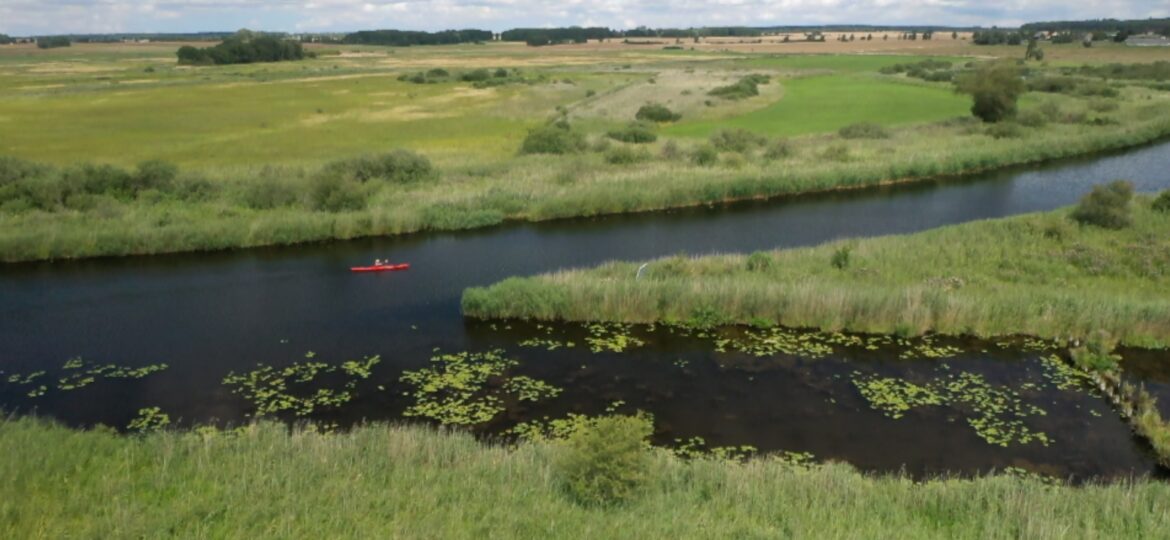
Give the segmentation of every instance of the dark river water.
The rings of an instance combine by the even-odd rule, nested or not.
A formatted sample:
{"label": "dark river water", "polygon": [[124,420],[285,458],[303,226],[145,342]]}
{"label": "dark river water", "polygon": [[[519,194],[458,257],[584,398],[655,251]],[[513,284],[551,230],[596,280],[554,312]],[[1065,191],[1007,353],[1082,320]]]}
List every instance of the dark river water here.
{"label": "dark river water", "polygon": [[[1101,400],[1086,393],[1037,390],[1027,395],[1049,413],[1034,425],[1055,439],[1047,448],[1034,443],[1000,448],[985,443],[946,407],[927,407],[894,421],[867,406],[848,378],[855,371],[890,374],[909,379],[938,376],[938,361],[906,361],[889,351],[851,351],[816,360],[788,357],[761,359],[713,351],[708,343],[648,332],[646,346],[620,354],[518,347],[517,342],[540,332],[519,322],[511,329],[462,318],[458,304],[462,289],[506,278],[621,259],[645,259],[683,252],[694,255],[809,245],[839,238],[912,232],[950,224],[1055,208],[1073,203],[1094,184],[1124,177],[1145,193],[1170,187],[1170,142],[1116,154],[930,183],[646,214],[509,225],[482,230],[226,252],[0,266],[0,408],[52,417],[72,425],[126,425],[142,407],[158,406],[180,424],[244,422],[251,405],[222,384],[225,374],[251,370],[259,363],[278,365],[303,359],[309,350],[328,363],[381,354],[382,360],[351,404],[315,415],[342,423],[399,418],[406,403],[399,373],[426,366],[434,351],[477,351],[500,347],[522,363],[517,370],[565,388],[561,395],[545,402],[512,407],[492,424],[574,412],[600,412],[614,400],[655,414],[659,442],[698,436],[716,445],[752,445],[760,449],[810,452],[822,459],[841,459],[872,471],[969,472],[1014,466],[1061,476],[1112,476],[1155,471],[1154,461]],[[65,362],[76,356],[93,363],[141,366],[165,362],[170,368],[139,379],[103,379],[77,390],[59,391],[50,384],[44,395],[29,397],[29,386],[7,380],[45,370],[44,380],[56,383]],[[1017,384],[1039,374],[1038,354],[965,343],[965,352],[948,363],[1004,384]],[[1170,353],[1138,351],[1130,373],[1170,400]],[[347,268],[376,258],[412,263],[409,272],[352,275]],[[581,328],[567,326],[557,331],[568,336]]]}

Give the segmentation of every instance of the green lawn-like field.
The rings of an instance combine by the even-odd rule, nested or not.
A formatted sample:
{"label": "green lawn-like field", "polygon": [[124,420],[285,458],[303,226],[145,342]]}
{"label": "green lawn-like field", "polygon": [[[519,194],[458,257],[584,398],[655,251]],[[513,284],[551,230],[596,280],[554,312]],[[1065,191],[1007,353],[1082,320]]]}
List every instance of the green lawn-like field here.
{"label": "green lawn-like field", "polygon": [[741,128],[765,134],[787,136],[831,132],[848,125],[863,122],[891,125],[942,120],[967,114],[970,105],[968,98],[956,94],[947,86],[917,84],[890,80],[871,75],[832,75],[799,78],[770,83],[783,85],[783,97],[778,101],[752,112],[725,119],[683,122],[664,130],[667,134],[683,136],[707,136],[720,129]]}

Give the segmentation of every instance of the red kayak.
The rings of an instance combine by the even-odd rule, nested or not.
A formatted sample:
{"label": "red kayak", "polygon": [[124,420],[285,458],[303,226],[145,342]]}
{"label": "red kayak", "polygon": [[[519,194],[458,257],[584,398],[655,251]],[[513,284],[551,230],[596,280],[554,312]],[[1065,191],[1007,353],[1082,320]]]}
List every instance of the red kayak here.
{"label": "red kayak", "polygon": [[351,272],[372,272],[395,271],[406,270],[410,268],[409,263],[403,263],[399,264],[388,264],[360,267],[350,267]]}

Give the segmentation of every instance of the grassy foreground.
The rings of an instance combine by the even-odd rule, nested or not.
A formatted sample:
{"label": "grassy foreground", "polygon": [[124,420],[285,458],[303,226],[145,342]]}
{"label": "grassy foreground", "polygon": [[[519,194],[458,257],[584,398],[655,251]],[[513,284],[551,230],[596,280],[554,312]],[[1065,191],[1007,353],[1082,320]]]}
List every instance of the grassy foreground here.
{"label": "grassy foreground", "polygon": [[513,278],[486,288],[469,288],[463,295],[463,310],[467,316],[639,322],[694,320],[721,323],[754,323],[880,333],[917,334],[931,332],[985,336],[1027,334],[1049,338],[1083,337],[1103,329],[1126,344],[1165,347],[1170,338],[1170,213],[1154,211],[1148,199],[1140,198],[1133,205],[1134,226],[1118,231],[1074,224],[1068,217],[1070,209],[952,226],[911,235],[836,242],[816,247],[753,254],[687,258],[681,256],[651,261],[639,281],[635,277],[640,263],[612,262],[593,269],[566,271],[529,278]]}
{"label": "grassy foreground", "polygon": [[1170,485],[1146,481],[1078,487],[1052,486],[1038,480],[1002,476],[968,480],[940,480],[919,484],[903,478],[864,476],[842,464],[803,469],[765,458],[740,464],[709,460],[685,461],[656,452],[649,485],[639,498],[624,506],[606,509],[581,507],[565,495],[553,464],[564,447],[529,443],[513,449],[482,445],[469,436],[415,427],[371,426],[340,435],[327,435],[270,424],[251,426],[236,434],[158,433],[132,438],[99,431],[77,431],[31,419],[0,421],[0,536],[7,538],[129,537],[528,538],[766,538],[789,537],[848,538],[1143,538],[1170,529]]}

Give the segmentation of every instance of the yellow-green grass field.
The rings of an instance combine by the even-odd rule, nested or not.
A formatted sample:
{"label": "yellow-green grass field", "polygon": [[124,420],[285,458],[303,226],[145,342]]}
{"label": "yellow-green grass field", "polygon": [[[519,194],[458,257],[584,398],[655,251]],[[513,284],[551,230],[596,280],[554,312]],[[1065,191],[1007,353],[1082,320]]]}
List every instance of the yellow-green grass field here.
{"label": "yellow-green grass field", "polygon": [[1170,528],[1170,486],[1163,482],[1144,480],[1075,487],[1010,476],[916,482],[906,478],[864,476],[843,463],[799,468],[767,457],[739,463],[707,459],[685,460],[654,450],[647,484],[631,502],[615,507],[585,507],[567,495],[556,465],[566,448],[556,444],[531,442],[512,448],[481,444],[468,435],[418,427],[368,426],[340,435],[263,423],[235,432],[165,432],[123,437],[107,431],[78,431],[27,418],[0,422],[0,536],[7,538],[405,538],[924,538],[1156,538]]}
{"label": "yellow-green grass field", "polygon": [[1134,202],[1134,226],[1119,231],[1073,223],[1069,209],[951,226],[911,235],[839,241],[815,247],[742,255],[667,258],[649,262],[641,279],[635,279],[640,262],[613,262],[593,269],[565,271],[528,278],[513,278],[489,287],[468,289],[463,296],[463,311],[468,316],[639,322],[692,320],[698,313],[730,323],[772,324],[877,333],[919,334],[929,332],[990,336],[1026,334],[1053,339],[1086,338],[1100,329],[1131,345],[1165,347],[1170,340],[1170,212],[1152,210],[1148,197]]}
{"label": "yellow-green grass field", "polygon": [[[50,165],[17,182],[11,168],[0,176],[0,258],[12,261],[221,249],[485,226],[508,220],[536,220],[649,210],[912,180],[1058,158],[1142,144],[1170,134],[1170,92],[1119,82],[1115,98],[1029,92],[1021,100],[1022,111],[1040,119],[1002,132],[989,130],[967,115],[967,98],[954,94],[950,84],[877,73],[882,67],[928,59],[919,48],[900,54],[752,54],[731,49],[673,51],[602,44],[540,48],[508,44],[397,48],[369,47],[313,47],[320,57],[300,62],[192,68],[174,65],[173,44],[86,45],[42,51],[25,47],[0,47],[0,155]],[[329,163],[398,149],[414,150],[434,164],[435,174],[409,185],[372,182],[348,187],[353,204],[319,205]],[[175,183],[131,194],[77,193],[78,163],[105,163],[128,169],[145,160],[162,160],[180,166]],[[563,155],[518,155],[528,131],[556,117],[565,118],[588,143],[579,151]],[[663,103],[682,115],[677,123],[656,126],[658,141],[633,146],[608,139],[605,133],[630,123],[639,107],[651,101]],[[768,75],[757,96],[732,101],[707,94],[748,74]],[[708,149],[707,137],[726,129],[743,129],[756,134],[749,147]],[[844,139],[836,130],[861,121],[886,127],[886,139]],[[478,68],[506,70],[505,83],[481,88],[459,77]],[[433,84],[416,84],[398,78],[440,67],[451,74]],[[950,52],[940,58],[961,67],[964,61]]]}

